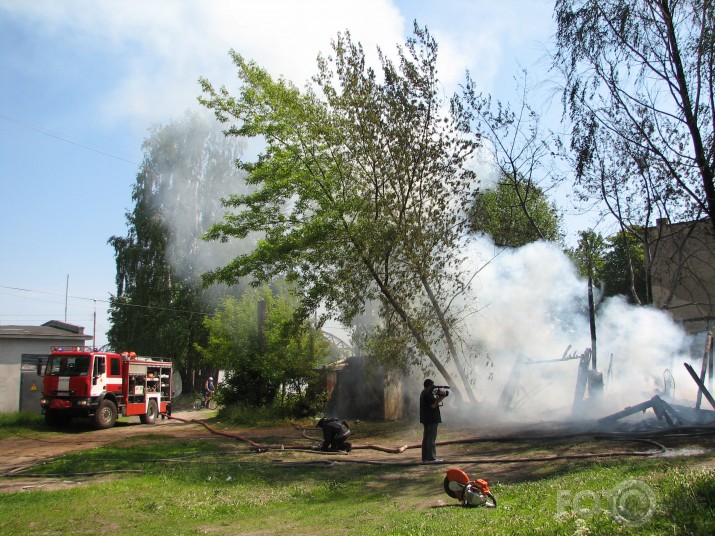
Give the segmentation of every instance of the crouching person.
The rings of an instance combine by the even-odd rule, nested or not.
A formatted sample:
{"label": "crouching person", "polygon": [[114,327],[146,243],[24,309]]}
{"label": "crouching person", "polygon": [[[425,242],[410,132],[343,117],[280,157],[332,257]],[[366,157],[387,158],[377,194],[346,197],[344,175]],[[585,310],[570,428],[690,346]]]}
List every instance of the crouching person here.
{"label": "crouching person", "polygon": [[352,447],[351,443],[346,440],[350,436],[351,432],[347,422],[334,417],[325,417],[320,419],[316,427],[322,428],[323,434],[323,443],[321,447],[321,451],[343,451],[350,452]]}

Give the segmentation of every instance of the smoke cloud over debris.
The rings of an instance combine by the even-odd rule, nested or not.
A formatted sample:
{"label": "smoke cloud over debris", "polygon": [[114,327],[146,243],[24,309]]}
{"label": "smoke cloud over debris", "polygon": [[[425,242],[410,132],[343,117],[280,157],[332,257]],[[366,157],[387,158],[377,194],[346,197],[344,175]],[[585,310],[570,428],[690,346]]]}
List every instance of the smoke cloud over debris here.
{"label": "smoke cloud over debris", "polygon": [[[462,418],[471,422],[487,419],[532,421],[572,418],[579,358],[591,345],[587,306],[587,282],[579,276],[570,259],[554,243],[538,242],[516,249],[497,249],[488,237],[481,237],[465,246],[463,268],[478,272],[465,299],[454,307],[460,307],[462,345],[480,407],[465,409]],[[698,371],[702,352],[685,333],[665,312],[649,307],[629,305],[623,297],[613,297],[601,302],[597,310],[597,362],[604,381],[603,399],[586,417],[597,418],[645,401],[665,391],[667,380],[675,384],[675,398],[691,406],[697,389],[682,364],[689,361]],[[248,193],[248,188],[233,164],[246,148],[239,145],[230,146],[220,132],[211,131],[205,118],[194,117],[193,122],[172,125],[174,137],[185,147],[198,147],[202,152],[180,165],[160,169],[163,176],[172,178],[157,198],[163,217],[171,230],[171,258],[180,277],[193,278],[211,269],[228,264],[236,255],[254,248],[255,237],[227,243],[202,241],[201,236],[211,224],[221,221],[225,210],[218,201],[232,194]],[[455,396],[446,401],[453,406]]]}
{"label": "smoke cloud over debris", "polygon": [[[476,267],[483,266],[471,291],[476,307],[467,320],[465,332],[473,355],[471,372],[478,399],[484,405],[475,412],[473,407],[462,417],[472,422],[487,419],[526,421],[572,418],[579,359],[569,359],[561,361],[562,357],[581,356],[591,345],[587,303],[587,282],[580,278],[570,259],[555,245],[544,242],[533,243],[517,249],[498,250],[486,236],[472,245],[468,255]],[[630,305],[621,296],[605,299],[597,308],[597,365],[604,378],[603,402],[592,408],[592,417],[597,418],[645,401],[665,390],[665,378],[671,373],[677,388],[675,395],[691,404],[697,389],[682,365],[691,360],[689,352],[692,340],[665,312],[648,307]],[[507,403],[509,411],[503,409],[507,385],[511,387]]]}

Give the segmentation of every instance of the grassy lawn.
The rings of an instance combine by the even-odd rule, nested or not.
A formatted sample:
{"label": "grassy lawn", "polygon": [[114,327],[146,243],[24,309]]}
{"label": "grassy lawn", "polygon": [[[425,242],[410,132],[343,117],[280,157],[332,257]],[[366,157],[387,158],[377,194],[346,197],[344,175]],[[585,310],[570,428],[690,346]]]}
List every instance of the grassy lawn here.
{"label": "grassy lawn", "polygon": [[44,423],[44,417],[38,414],[22,413],[4,414],[0,413],[0,440],[17,435],[36,432],[45,432],[48,430]]}
{"label": "grassy lawn", "polygon": [[[66,455],[26,470],[34,475],[54,475],[66,488],[47,491],[35,489],[0,495],[0,534],[151,534],[172,535],[199,534],[376,534],[434,535],[469,534],[715,534],[715,471],[706,467],[693,467],[693,458],[666,457],[648,458],[602,458],[545,463],[522,475],[516,463],[508,479],[488,479],[498,502],[497,508],[463,508],[443,491],[443,477],[448,466],[405,466],[347,463],[307,465],[303,462],[324,458],[311,453],[285,451],[251,452],[246,445],[224,438],[208,437],[200,439],[147,435],[95,449]],[[361,430],[374,443],[399,444],[384,425],[366,426]],[[491,473],[487,465],[465,468],[472,478]],[[509,445],[486,445],[480,448],[508,451]],[[536,450],[519,446],[518,457]],[[98,473],[84,476],[76,473]]]}

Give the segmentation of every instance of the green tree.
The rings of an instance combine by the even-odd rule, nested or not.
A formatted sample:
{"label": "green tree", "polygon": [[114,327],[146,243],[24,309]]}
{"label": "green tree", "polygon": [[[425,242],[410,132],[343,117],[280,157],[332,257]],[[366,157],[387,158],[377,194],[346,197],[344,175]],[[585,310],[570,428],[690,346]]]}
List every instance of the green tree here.
{"label": "green tree", "polygon": [[205,325],[209,332],[207,345],[200,349],[206,360],[217,368],[226,369],[228,377],[227,384],[221,393],[227,403],[240,403],[252,406],[264,406],[273,404],[279,394],[293,393],[303,398],[309,385],[317,380],[317,367],[325,363],[330,347],[328,341],[320,335],[320,331],[306,322],[296,322],[295,313],[298,305],[297,300],[285,285],[274,285],[247,290],[239,300],[228,296],[213,316],[206,318]]}
{"label": "green tree", "polygon": [[205,341],[207,334],[203,319],[210,311],[217,290],[203,291],[200,274],[206,265],[204,259],[206,252],[200,249],[200,237],[211,222],[219,219],[223,209],[218,198],[213,196],[219,191],[226,192],[229,184],[236,189],[237,173],[233,163],[241,148],[234,139],[226,140],[218,128],[203,114],[193,113],[167,125],[154,127],[143,145],[145,156],[133,190],[134,209],[126,215],[128,231],[126,236],[112,236],[109,241],[115,250],[117,295],[111,298],[110,309],[111,324],[108,334],[110,345],[119,350],[132,350],[145,355],[172,357],[184,381],[184,390],[190,391],[200,383],[203,363],[194,346]]}
{"label": "green tree", "polygon": [[471,211],[472,222],[476,230],[490,234],[497,245],[515,247],[538,240],[561,242],[560,218],[555,204],[547,199],[548,190],[559,185],[561,179],[556,172],[562,148],[560,137],[542,131],[540,116],[528,102],[533,89],[530,85],[528,74],[524,70],[523,81],[517,80],[518,103],[513,107],[508,103],[493,100],[491,96],[477,93],[475,82],[469,76],[464,89],[464,100],[467,105],[467,118],[483,142],[481,150],[487,155],[486,162],[494,168],[498,177],[495,188],[484,188],[478,193]]}
{"label": "green tree", "polygon": [[559,243],[562,239],[562,233],[560,229],[560,220],[554,203],[549,201],[542,189],[524,180],[502,177],[495,188],[479,192],[471,209],[472,226],[475,231],[485,233],[491,236],[497,246],[508,247],[518,247],[541,239]]}
{"label": "green tree", "polygon": [[587,278],[588,306],[588,310],[591,338],[591,352],[592,368],[597,369],[597,349],[596,342],[597,338],[595,318],[596,314],[596,300],[593,289],[594,283],[598,282],[600,272],[604,265],[604,260],[606,245],[602,236],[594,231],[581,231],[577,249],[571,251],[571,255],[575,262],[581,274]]}
{"label": "green tree", "polygon": [[600,274],[604,267],[607,248],[607,244],[602,235],[591,230],[579,232],[580,237],[577,247],[568,251],[569,255],[574,261],[579,273],[584,277],[591,277],[597,284],[600,280]]}
{"label": "green tree", "polygon": [[646,266],[643,240],[640,234],[621,232],[605,238],[601,235],[593,231],[584,231],[579,234],[580,238],[577,248],[566,251],[574,261],[582,277],[591,277],[594,283],[602,287],[603,297],[623,295],[632,303],[638,304],[647,303]]}
{"label": "green tree", "polygon": [[572,143],[578,184],[584,188],[584,196],[603,198],[608,209],[629,233],[637,227],[652,227],[656,218],[692,220],[707,216],[715,229],[715,47],[715,8],[712,2],[701,0],[556,0],[555,11],[558,28],[554,65],[564,77],[563,102],[572,124]]}
{"label": "green tree", "polygon": [[587,280],[589,317],[592,343],[591,347],[593,367],[596,368],[596,327],[595,320],[597,305],[593,289],[594,285],[599,285],[602,289],[600,298],[624,294],[632,303],[642,304],[641,296],[645,296],[646,289],[645,266],[645,255],[639,235],[622,232],[605,239],[600,234],[593,231],[582,231],[577,248],[567,251],[575,263],[579,271]]}
{"label": "green tree", "polygon": [[[244,164],[250,183],[258,187],[254,194],[231,196],[227,205],[241,209],[207,232],[207,239],[241,238],[256,230],[266,234],[251,253],[240,255],[207,276],[207,281],[229,283],[249,274],[261,282],[284,273],[303,290],[302,309],[305,315],[325,302],[328,314],[337,313],[345,324],[363,310],[366,300],[379,299],[385,313],[395,314],[401,331],[409,334],[412,351],[434,366],[458,393],[474,398],[463,363],[467,356],[460,353],[455,332],[461,311],[456,309],[455,298],[466,290],[474,267],[467,264],[461,250],[470,228],[466,212],[474,190],[475,174],[467,165],[477,146],[461,101],[456,95],[447,103],[436,74],[437,44],[427,31],[415,26],[415,35],[397,50],[397,64],[379,52],[382,70],[380,78],[367,64],[361,45],[352,42],[349,34],[337,36],[331,57],[319,57],[319,70],[313,81],[320,94],[311,89],[302,92],[285,80],[274,80],[266,71],[231,51],[242,85],[236,98],[225,88],[217,89],[203,79],[204,104],[215,111],[220,121],[236,120],[229,132],[243,136],[263,136],[267,147],[256,163]],[[463,389],[452,378],[453,370],[461,377]]]}
{"label": "green tree", "polygon": [[607,249],[598,276],[599,280],[603,282],[605,296],[624,295],[630,303],[641,304],[650,302],[647,284],[643,232],[632,232],[622,231],[606,239],[606,245]]}

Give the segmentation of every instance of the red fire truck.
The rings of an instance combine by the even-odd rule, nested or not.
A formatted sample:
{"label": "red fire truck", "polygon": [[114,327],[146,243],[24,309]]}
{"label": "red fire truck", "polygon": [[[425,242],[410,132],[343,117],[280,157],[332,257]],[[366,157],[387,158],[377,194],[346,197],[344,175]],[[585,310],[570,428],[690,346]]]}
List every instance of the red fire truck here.
{"label": "red fire truck", "polygon": [[43,384],[42,411],[48,424],[59,427],[66,426],[73,417],[91,418],[96,428],[109,428],[114,425],[118,416],[139,416],[142,423],[153,424],[160,415],[164,417],[171,414],[171,398],[172,364],[169,360],[143,357],[137,357],[135,353],[121,353],[102,352],[90,347],[73,346],[52,348],[44,370]]}

